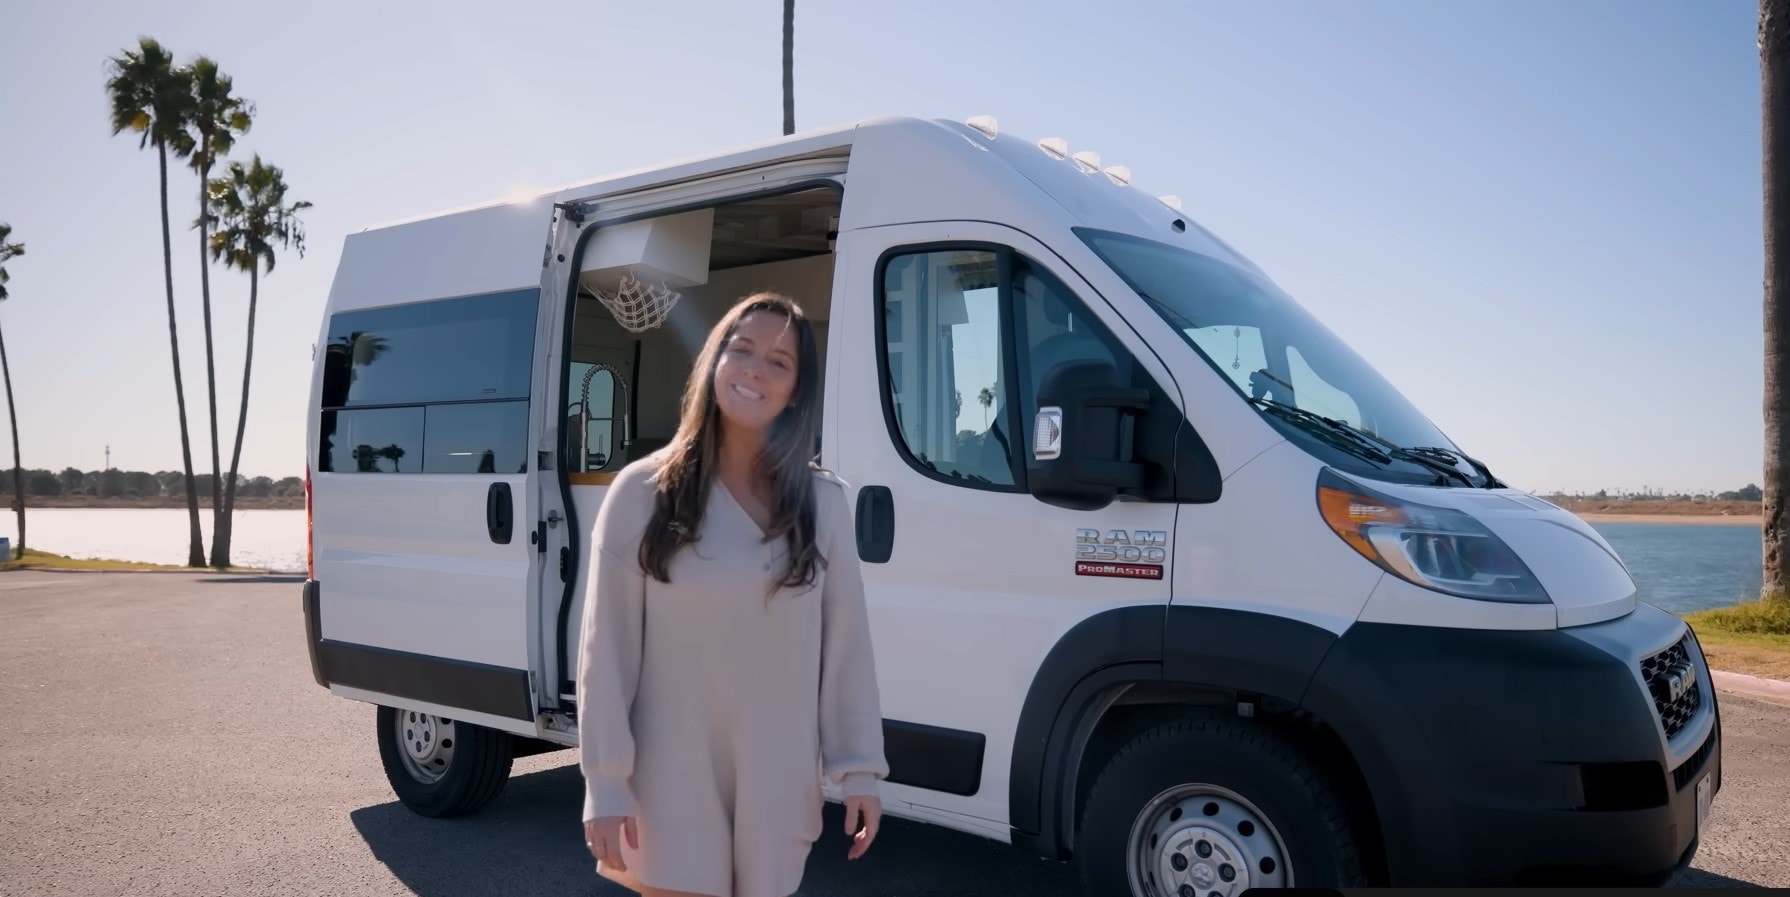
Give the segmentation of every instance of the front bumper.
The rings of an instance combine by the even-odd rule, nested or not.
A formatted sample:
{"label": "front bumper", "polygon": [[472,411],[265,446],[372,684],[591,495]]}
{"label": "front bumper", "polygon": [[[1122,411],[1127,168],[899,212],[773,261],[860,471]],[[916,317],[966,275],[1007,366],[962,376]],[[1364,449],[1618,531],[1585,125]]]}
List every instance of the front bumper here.
{"label": "front bumper", "polygon": [[[1382,831],[1390,885],[1491,886],[1550,884],[1661,884],[1691,861],[1698,843],[1698,787],[1704,780],[1710,797],[1721,787],[1720,712],[1705,661],[1693,635],[1677,618],[1646,604],[1621,619],[1565,630],[1513,632],[1360,624],[1344,633],[1315,676],[1304,704],[1341,733],[1362,771]],[[1683,676],[1676,691],[1668,682],[1675,673]]]}

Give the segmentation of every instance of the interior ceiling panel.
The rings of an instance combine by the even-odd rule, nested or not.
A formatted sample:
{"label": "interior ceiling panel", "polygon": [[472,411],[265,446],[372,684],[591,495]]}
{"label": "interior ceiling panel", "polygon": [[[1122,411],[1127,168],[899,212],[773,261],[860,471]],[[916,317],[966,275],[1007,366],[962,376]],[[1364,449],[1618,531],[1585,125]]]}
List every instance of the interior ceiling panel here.
{"label": "interior ceiling panel", "polygon": [[799,193],[754,199],[718,207],[715,212],[711,253],[711,268],[721,269],[801,258],[829,252],[830,218],[837,214],[838,194],[831,190],[812,190]]}

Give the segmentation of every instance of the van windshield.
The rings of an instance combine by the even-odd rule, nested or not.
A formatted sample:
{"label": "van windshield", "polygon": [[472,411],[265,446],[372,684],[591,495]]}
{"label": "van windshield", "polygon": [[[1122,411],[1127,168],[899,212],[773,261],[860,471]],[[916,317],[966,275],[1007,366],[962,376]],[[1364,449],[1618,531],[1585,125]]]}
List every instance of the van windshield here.
{"label": "van windshield", "polygon": [[1286,293],[1260,275],[1192,251],[1128,235],[1078,228],[1076,233],[1148,303],[1272,425],[1325,462],[1363,474],[1400,481],[1483,487],[1498,485],[1489,472],[1468,457],[1370,365]]}

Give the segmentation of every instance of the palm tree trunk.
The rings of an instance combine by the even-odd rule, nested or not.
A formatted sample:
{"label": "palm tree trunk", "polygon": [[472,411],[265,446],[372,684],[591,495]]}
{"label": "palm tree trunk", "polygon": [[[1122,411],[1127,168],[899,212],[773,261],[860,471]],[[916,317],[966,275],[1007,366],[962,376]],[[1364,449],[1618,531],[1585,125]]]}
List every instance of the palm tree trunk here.
{"label": "palm tree trunk", "polygon": [[18,540],[15,557],[23,558],[26,543],[25,494],[23,488],[22,465],[20,457],[20,443],[18,433],[17,418],[10,378],[10,372],[4,345],[3,333],[0,333],[0,373],[4,378],[15,463],[13,470],[13,486],[14,502],[17,518]]}
{"label": "palm tree trunk", "polygon": [[220,566],[215,547],[224,511],[220,495],[220,477],[221,473],[216,381],[209,287],[209,265],[206,240],[208,212],[206,204],[206,190],[210,166],[204,166],[200,173],[200,208],[199,225],[203,322],[205,339],[212,467],[213,474],[211,487],[214,524],[213,533],[214,545],[212,563],[214,567]]}
{"label": "palm tree trunk", "polygon": [[238,469],[248,410],[258,288],[258,262],[250,270],[251,287],[248,310],[244,368],[239,414],[229,474],[224,493],[225,512],[214,535],[213,566],[221,569],[228,566],[233,525],[233,511]]}
{"label": "palm tree trunk", "polygon": [[197,501],[197,491],[192,462],[177,333],[177,322],[173,291],[171,238],[168,209],[167,154],[165,145],[157,145],[160,173],[161,217],[164,248],[164,264],[173,368],[190,524],[188,567],[205,567],[205,555]]}
{"label": "palm tree trunk", "polygon": [[1758,41],[1761,55],[1764,269],[1763,324],[1764,356],[1764,479],[1762,509],[1763,573],[1762,598],[1784,600],[1788,590],[1786,560],[1790,555],[1790,530],[1786,526],[1784,507],[1790,472],[1790,415],[1785,414],[1785,385],[1790,382],[1790,316],[1784,312],[1786,277],[1790,269],[1790,199],[1790,89],[1790,0],[1760,0]]}
{"label": "palm tree trunk", "polygon": [[794,132],[793,59],[794,11],[794,0],[784,0],[783,45],[783,132],[787,136]]}

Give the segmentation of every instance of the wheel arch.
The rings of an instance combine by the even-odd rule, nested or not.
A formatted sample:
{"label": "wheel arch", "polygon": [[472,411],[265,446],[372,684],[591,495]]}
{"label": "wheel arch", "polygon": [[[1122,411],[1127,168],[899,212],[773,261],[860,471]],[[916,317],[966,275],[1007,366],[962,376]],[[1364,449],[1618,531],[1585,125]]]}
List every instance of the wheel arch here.
{"label": "wheel arch", "polygon": [[1379,820],[1359,761],[1342,733],[1302,706],[1306,691],[1338,636],[1315,625],[1271,614],[1225,608],[1154,605],[1120,608],[1094,615],[1070,630],[1055,644],[1035,677],[1021,713],[1012,760],[1009,801],[1014,843],[1049,859],[1067,859],[1072,852],[1077,820],[1097,771],[1128,738],[1157,723],[1190,712],[1214,712],[1248,716],[1311,745],[1315,756],[1329,757],[1339,777],[1369,803],[1364,816],[1377,857]]}

